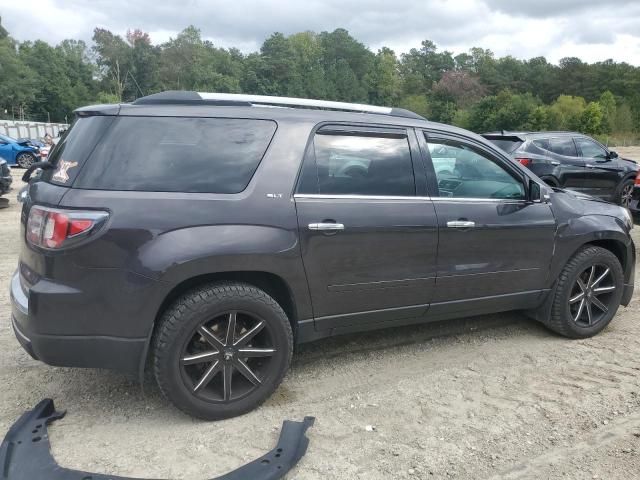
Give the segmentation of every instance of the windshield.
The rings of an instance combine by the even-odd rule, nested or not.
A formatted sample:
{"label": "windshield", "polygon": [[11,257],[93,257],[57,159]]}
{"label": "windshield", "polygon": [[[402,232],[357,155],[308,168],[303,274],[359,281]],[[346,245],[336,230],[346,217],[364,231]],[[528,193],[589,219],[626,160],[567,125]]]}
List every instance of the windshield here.
{"label": "windshield", "polygon": [[3,141],[7,143],[16,143],[17,141],[17,140],[11,137],[4,135],[0,135],[0,141]]}

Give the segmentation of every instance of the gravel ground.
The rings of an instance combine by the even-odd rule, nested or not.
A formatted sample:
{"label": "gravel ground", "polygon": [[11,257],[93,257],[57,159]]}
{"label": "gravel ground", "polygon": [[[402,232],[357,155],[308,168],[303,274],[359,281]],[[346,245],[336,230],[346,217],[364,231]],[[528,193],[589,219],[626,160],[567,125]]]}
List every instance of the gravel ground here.
{"label": "gravel ground", "polygon": [[[67,467],[111,474],[152,478],[205,479],[220,475],[269,451],[275,443],[282,420],[316,416],[316,424],[308,433],[311,440],[307,454],[288,477],[299,479],[355,478],[368,479],[408,478],[447,479],[524,478],[567,479],[628,479],[640,477],[640,316],[637,294],[631,306],[621,309],[609,328],[593,339],[574,341],[562,339],[517,313],[468,318],[446,323],[395,329],[325,340],[301,347],[282,386],[262,408],[239,418],[213,423],[192,420],[166,404],[150,381],[141,389],[134,379],[106,371],[54,368],[32,360],[19,346],[11,331],[9,295],[0,296],[0,422],[0,432],[6,431],[19,415],[45,397],[54,398],[58,409],[68,409],[67,417],[50,428],[52,448],[59,463]],[[18,256],[19,208],[13,190],[9,209],[0,210],[0,290],[6,293]],[[619,153],[640,160],[640,148],[626,148]],[[635,229],[635,240],[640,245],[640,229]],[[15,170],[16,183],[22,171]]]}

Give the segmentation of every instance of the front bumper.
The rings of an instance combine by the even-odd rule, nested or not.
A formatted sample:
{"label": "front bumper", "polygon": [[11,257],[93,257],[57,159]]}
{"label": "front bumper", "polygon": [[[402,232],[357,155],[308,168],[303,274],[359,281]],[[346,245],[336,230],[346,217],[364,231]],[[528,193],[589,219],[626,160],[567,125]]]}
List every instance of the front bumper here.
{"label": "front bumper", "polygon": [[146,338],[128,338],[99,335],[63,335],[49,334],[35,331],[35,319],[29,308],[29,297],[21,285],[19,271],[16,271],[11,280],[10,294],[12,306],[11,321],[15,336],[26,352],[35,359],[54,366],[99,368],[113,369],[130,373],[138,373],[139,366],[145,350]]}

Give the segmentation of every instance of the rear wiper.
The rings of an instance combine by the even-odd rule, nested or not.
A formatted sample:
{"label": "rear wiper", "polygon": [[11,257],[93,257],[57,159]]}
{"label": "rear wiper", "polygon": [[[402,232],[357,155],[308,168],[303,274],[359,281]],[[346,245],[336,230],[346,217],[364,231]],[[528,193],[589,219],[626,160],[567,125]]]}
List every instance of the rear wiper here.
{"label": "rear wiper", "polygon": [[26,183],[30,180],[31,176],[35,170],[40,169],[44,170],[53,169],[54,165],[46,161],[37,162],[32,164],[25,172],[22,177],[22,181]]}

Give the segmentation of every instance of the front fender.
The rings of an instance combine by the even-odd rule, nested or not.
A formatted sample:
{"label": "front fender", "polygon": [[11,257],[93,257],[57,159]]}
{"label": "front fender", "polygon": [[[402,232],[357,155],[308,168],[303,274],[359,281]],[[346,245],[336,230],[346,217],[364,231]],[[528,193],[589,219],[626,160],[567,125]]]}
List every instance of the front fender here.
{"label": "front fender", "polygon": [[625,281],[628,281],[633,269],[629,265],[628,251],[633,244],[621,220],[615,217],[602,215],[585,215],[577,217],[570,218],[563,222],[558,224],[556,236],[556,242],[553,260],[551,264],[549,286],[553,284],[570,258],[585,244],[600,241],[615,241],[624,247],[626,261],[622,262],[625,273]]}

